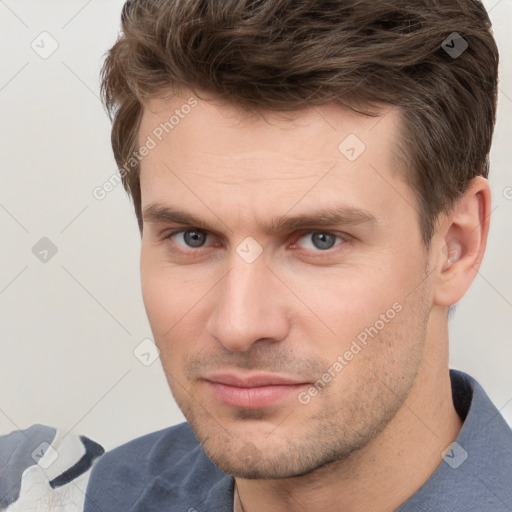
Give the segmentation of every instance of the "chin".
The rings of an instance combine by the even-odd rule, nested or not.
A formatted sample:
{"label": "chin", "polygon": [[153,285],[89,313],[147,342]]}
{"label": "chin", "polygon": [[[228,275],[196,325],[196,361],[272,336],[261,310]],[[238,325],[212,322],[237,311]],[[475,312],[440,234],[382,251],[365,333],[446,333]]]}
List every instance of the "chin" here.
{"label": "chin", "polygon": [[302,476],[329,465],[339,460],[340,455],[336,453],[321,453],[299,448],[298,446],[287,446],[280,450],[271,446],[267,447],[263,450],[258,449],[252,442],[247,442],[237,449],[230,442],[230,449],[218,445],[214,446],[207,442],[203,446],[208,456],[216,466],[224,472],[237,478],[250,479],[281,479]]}

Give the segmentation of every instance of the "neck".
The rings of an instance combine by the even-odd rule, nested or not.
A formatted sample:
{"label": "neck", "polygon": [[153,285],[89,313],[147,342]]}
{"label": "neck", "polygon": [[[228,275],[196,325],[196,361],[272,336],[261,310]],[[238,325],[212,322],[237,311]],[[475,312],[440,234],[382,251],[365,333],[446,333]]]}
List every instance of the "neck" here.
{"label": "neck", "polygon": [[442,462],[442,453],[458,436],[462,423],[454,408],[447,359],[447,332],[444,364],[440,364],[439,357],[425,358],[412,389],[399,411],[382,432],[362,449],[349,455],[345,458],[308,474],[279,480],[256,480],[236,479],[235,512],[264,512],[270,510],[277,512],[302,512],[306,510],[328,510],[350,512],[377,510],[381,512],[393,512],[424,484]]}

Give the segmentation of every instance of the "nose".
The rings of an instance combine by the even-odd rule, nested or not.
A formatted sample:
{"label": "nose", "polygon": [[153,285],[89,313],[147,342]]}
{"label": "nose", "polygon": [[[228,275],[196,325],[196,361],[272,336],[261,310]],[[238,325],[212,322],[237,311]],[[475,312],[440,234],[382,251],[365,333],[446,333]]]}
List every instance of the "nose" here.
{"label": "nose", "polygon": [[262,256],[252,263],[247,263],[236,252],[230,261],[230,269],[224,277],[216,287],[213,296],[214,305],[206,325],[207,332],[226,348],[232,351],[248,351],[255,342],[263,340],[270,342],[276,342],[286,338],[289,328],[289,316],[287,312],[290,305],[289,300],[287,305],[286,288],[267,266]]}

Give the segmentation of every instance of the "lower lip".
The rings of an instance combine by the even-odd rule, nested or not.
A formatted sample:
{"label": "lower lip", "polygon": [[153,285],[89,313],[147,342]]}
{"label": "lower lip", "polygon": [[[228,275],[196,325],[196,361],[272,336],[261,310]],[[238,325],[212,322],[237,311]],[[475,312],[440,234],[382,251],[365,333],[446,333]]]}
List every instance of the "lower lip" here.
{"label": "lower lip", "polygon": [[307,384],[285,385],[273,385],[254,387],[238,387],[210,381],[206,381],[216,398],[230,406],[248,409],[260,409],[272,406],[293,394],[298,395],[300,391]]}

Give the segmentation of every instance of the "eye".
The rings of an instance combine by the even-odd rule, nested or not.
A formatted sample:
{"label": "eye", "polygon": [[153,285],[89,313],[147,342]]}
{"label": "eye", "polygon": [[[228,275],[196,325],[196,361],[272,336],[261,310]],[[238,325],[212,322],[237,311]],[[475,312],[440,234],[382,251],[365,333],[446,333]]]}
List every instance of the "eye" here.
{"label": "eye", "polygon": [[181,245],[178,240],[182,241],[184,246],[188,248],[199,248],[203,246],[206,240],[207,236],[205,232],[198,229],[184,229],[176,231],[169,234],[166,238],[170,239]]}
{"label": "eye", "polygon": [[[335,233],[323,231],[311,231],[303,233],[291,247],[293,249],[297,248],[319,252],[326,252],[335,247],[347,242],[347,237]],[[164,237],[170,240],[175,244],[185,249],[200,249],[207,245],[208,233],[200,229],[193,228],[176,230],[172,232]]]}
{"label": "eye", "polygon": [[[294,245],[298,244],[300,240],[309,240],[309,243],[302,244],[302,248],[310,250],[318,249],[316,250],[326,251],[337,245],[342,245],[340,244],[346,241],[343,237],[334,233],[318,231],[312,231],[314,232],[309,232],[300,237]],[[336,244],[336,239],[340,239],[340,242]]]}

